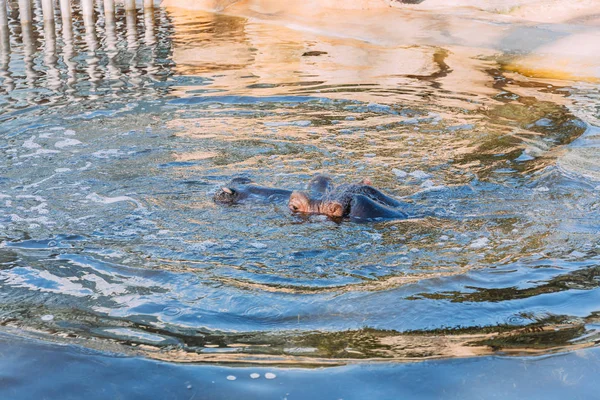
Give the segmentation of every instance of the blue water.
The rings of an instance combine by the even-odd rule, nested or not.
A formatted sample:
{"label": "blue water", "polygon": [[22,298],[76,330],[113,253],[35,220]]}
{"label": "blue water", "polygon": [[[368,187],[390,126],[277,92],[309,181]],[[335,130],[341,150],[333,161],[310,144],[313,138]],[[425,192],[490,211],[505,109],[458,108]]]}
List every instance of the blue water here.
{"label": "blue water", "polygon": [[75,346],[54,346],[38,342],[30,342],[9,336],[1,336],[0,347],[5,355],[1,362],[3,373],[0,379],[3,397],[14,399],[49,398],[78,399],[83,397],[91,399],[121,398],[132,399],[160,398],[165,399],[233,399],[241,397],[245,399],[354,399],[377,398],[462,399],[501,398],[524,399],[540,398],[555,399],[588,399],[597,397],[598,348],[578,352],[539,357],[518,358],[488,357],[401,364],[385,363],[309,369],[265,367],[261,366],[230,366],[173,364],[132,357],[119,357],[111,354],[85,351]]}
{"label": "blue water", "polygon": [[[549,82],[502,71],[502,57],[472,64],[474,80],[464,82],[447,50],[431,46],[395,47],[342,41],[351,57],[303,57],[305,50],[340,48],[339,40],[233,17],[160,8],[128,18],[119,6],[112,26],[97,9],[95,26],[86,25],[76,8],[71,37],[58,18],[54,31],[43,24],[39,8],[35,8],[33,25],[20,26],[16,5],[11,2],[0,62],[0,314],[3,398],[154,397],[162,389],[165,398],[228,398],[245,393],[258,398],[361,398],[370,397],[445,398],[588,398],[593,388],[598,336],[600,198],[598,85],[579,82]],[[314,173],[327,173],[338,183],[370,178],[375,186],[409,203],[413,212],[427,217],[365,224],[291,215],[285,204],[260,203],[226,207],[213,203],[212,194],[232,177],[247,176],[264,185],[301,190]],[[403,64],[390,73],[387,60],[407,57],[416,51],[424,65]],[[247,378],[252,372],[277,374],[273,380]],[[364,59],[374,60],[365,70]]]}

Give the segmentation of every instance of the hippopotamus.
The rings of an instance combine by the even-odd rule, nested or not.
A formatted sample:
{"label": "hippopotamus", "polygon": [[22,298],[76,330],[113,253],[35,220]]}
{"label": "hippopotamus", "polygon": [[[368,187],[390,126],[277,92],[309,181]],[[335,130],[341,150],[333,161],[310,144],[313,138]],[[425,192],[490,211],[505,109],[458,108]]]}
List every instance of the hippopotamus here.
{"label": "hippopotamus", "polygon": [[[214,194],[213,199],[216,203],[225,204],[236,204],[248,201],[279,202],[288,201],[292,192],[291,190],[282,189],[263,186],[258,185],[248,178],[242,177],[232,179],[227,185],[222,187]],[[322,175],[315,175],[309,182],[307,186],[307,190],[311,197],[317,199],[321,198],[325,193],[333,188],[332,180],[328,176]]]}
{"label": "hippopotamus", "polygon": [[312,196],[304,192],[294,191],[290,196],[288,204],[291,211],[295,213],[318,214],[326,215],[333,218],[341,218],[348,217],[359,220],[396,219],[407,219],[409,215],[400,208],[407,208],[408,204],[397,200],[369,185],[361,182],[356,184],[343,184],[336,187],[330,187],[320,198]]}

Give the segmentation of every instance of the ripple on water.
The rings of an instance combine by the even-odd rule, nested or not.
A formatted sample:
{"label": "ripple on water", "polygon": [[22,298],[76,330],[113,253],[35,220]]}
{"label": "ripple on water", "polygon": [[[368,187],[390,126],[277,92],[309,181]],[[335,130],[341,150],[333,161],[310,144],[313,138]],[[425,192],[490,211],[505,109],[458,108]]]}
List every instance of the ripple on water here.
{"label": "ripple on water", "polygon": [[[176,346],[202,353],[212,334],[224,341],[213,353],[254,352],[252,345],[265,344],[306,356],[326,349],[330,358],[353,349],[337,342],[288,343],[284,341],[307,332],[336,333],[365,328],[402,331],[532,324],[557,316],[590,322],[598,311],[597,257],[600,222],[597,175],[597,86],[551,88],[544,82],[507,74],[493,57],[431,46],[384,46],[332,39],[238,18],[200,14],[195,21],[172,10],[156,9],[161,24],[151,33],[139,17],[137,34],[158,35],[135,46],[117,37],[115,54],[104,37],[95,52],[88,52],[79,13],[75,13],[74,48],[79,60],[72,66],[63,54],[59,75],[77,80],[48,91],[48,66],[24,58],[22,40],[12,41],[11,64],[0,68],[1,135],[0,156],[0,310],[26,328],[43,323],[64,334],[76,326],[80,335],[165,348]],[[285,202],[223,207],[212,202],[213,191],[234,177],[247,176],[262,184],[302,191],[313,173],[328,173],[339,183],[368,178],[376,186],[407,202],[408,220],[362,224],[289,214]],[[257,333],[249,343],[226,343],[225,337],[241,332]],[[329,57],[304,57],[314,48],[326,49]],[[20,22],[10,15],[11,32],[20,31]],[[18,83],[16,91],[5,85],[9,74]],[[261,375],[274,380],[273,371]],[[20,313],[25,303],[31,313]],[[198,61],[195,54],[211,55]]]}

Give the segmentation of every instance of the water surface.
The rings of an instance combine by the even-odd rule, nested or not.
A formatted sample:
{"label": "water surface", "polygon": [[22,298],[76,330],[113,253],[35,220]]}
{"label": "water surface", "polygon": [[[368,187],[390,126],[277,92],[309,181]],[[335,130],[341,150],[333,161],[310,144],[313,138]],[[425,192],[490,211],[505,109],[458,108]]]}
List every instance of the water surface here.
{"label": "water surface", "polygon": [[[112,20],[97,6],[95,25],[86,24],[76,7],[72,26],[43,24],[41,9],[34,7],[34,24],[19,24],[17,3],[10,3],[0,62],[0,238],[0,320],[5,329],[16,329],[24,335],[92,348],[116,345],[121,352],[169,361],[232,362],[308,365],[337,365],[358,360],[416,360],[492,354],[546,354],[592,346],[598,341],[600,220],[598,142],[600,111],[597,84],[536,79],[503,69],[505,54],[450,45],[395,46],[336,38],[232,16],[159,8],[127,14],[119,6]],[[327,173],[342,183],[366,177],[383,190],[410,203],[424,218],[363,224],[291,215],[285,204],[259,204],[224,207],[212,203],[212,193],[233,177],[244,176],[269,186],[301,190],[314,173]]]}

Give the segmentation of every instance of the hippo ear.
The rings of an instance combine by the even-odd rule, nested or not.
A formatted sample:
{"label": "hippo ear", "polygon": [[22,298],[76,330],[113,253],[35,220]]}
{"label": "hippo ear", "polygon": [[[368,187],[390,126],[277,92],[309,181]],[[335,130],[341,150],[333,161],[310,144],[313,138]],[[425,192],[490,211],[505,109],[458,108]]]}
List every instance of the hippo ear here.
{"label": "hippo ear", "polygon": [[232,195],[236,192],[232,189],[227,187],[222,187],[221,190],[226,193]]}

